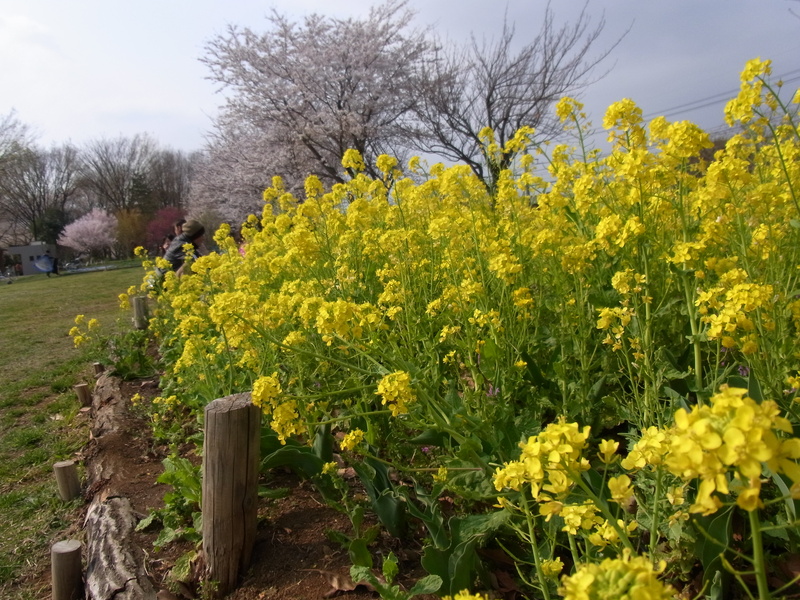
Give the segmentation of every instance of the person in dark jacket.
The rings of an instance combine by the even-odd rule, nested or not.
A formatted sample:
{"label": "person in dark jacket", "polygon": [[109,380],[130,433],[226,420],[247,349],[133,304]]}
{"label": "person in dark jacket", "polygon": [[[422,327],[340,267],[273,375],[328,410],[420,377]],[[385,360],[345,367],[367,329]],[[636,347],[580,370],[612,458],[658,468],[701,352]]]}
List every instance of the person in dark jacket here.
{"label": "person in dark jacket", "polygon": [[182,275],[184,265],[186,258],[184,247],[188,244],[192,247],[192,255],[196,260],[200,255],[200,248],[205,232],[204,226],[196,220],[188,220],[182,224],[182,230],[181,234],[175,237],[166,251],[163,258],[168,261],[178,276]]}

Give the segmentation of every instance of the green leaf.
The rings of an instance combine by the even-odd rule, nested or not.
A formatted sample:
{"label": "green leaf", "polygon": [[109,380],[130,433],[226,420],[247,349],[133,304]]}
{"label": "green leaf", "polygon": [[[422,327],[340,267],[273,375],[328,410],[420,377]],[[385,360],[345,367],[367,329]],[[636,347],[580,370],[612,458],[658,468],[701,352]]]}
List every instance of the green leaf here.
{"label": "green leaf", "polygon": [[695,552],[703,567],[703,579],[704,585],[711,585],[717,573],[721,573],[720,578],[722,588],[727,588],[729,577],[723,566],[723,554],[731,547],[732,537],[732,519],[733,511],[731,507],[706,517],[698,515],[694,517],[694,523],[700,527],[695,545]]}
{"label": "green leaf", "polygon": [[292,445],[288,444],[267,455],[262,461],[261,466],[262,470],[285,466],[291,468],[294,472],[303,477],[309,479],[321,473],[324,461],[317,456],[312,449],[306,446],[298,446]]}
{"label": "green leaf", "polygon": [[353,467],[365,488],[373,509],[382,523],[393,536],[402,537],[405,525],[405,504],[395,491],[388,474],[386,465],[373,459],[367,458],[364,462],[354,464]]}
{"label": "green leaf", "polygon": [[135,526],[135,531],[144,531],[149,527],[155,522],[160,522],[160,517],[156,511],[152,511]]}
{"label": "green leaf", "polygon": [[191,571],[192,561],[197,558],[197,552],[193,550],[181,554],[175,562],[173,568],[169,571],[168,576],[169,580],[176,582],[187,582],[191,581]]}
{"label": "green leaf", "polygon": [[[477,501],[495,500],[497,492],[489,475],[482,470],[469,470],[467,471],[449,471],[447,485],[448,489],[465,499]],[[477,465],[469,460],[451,460],[446,465],[447,469],[466,468],[476,469]]]}
{"label": "green leaf", "polygon": [[726,380],[726,382],[729,386],[747,389],[750,397],[758,402],[762,401],[763,397],[760,385],[755,376],[746,377],[742,377],[738,375],[731,375]]}
{"label": "green leaf", "polygon": [[420,445],[439,446],[443,446],[447,436],[443,432],[433,429],[427,429],[415,437],[410,440],[411,443]]}
{"label": "green leaf", "polygon": [[421,510],[410,497],[410,493],[408,488],[400,488],[400,491],[406,501],[406,506],[410,514],[415,518],[419,519],[426,527],[436,548],[443,549],[449,545],[449,538],[444,526],[444,518],[441,511],[438,500],[438,493],[427,494],[420,486],[415,487],[416,495],[416,499],[425,507]]}
{"label": "green leaf", "polygon": [[351,540],[347,535],[337,530],[329,529],[325,533],[328,538],[332,541],[341,545],[345,549],[349,547]]}
{"label": "green leaf", "polygon": [[481,349],[481,355],[484,360],[496,360],[498,356],[498,347],[496,343],[490,337],[484,341],[483,347]]}
{"label": "green leaf", "polygon": [[367,540],[363,538],[358,538],[351,541],[348,546],[348,551],[352,564],[358,566],[367,568],[371,568],[373,563],[372,557],[368,547]]}
{"label": "green leaf", "polygon": [[417,595],[432,594],[437,593],[442,586],[442,578],[437,575],[429,575],[417,581],[413,587],[409,590],[409,598]]}
{"label": "green leaf", "polygon": [[258,495],[260,498],[273,499],[279,499],[284,498],[289,496],[291,492],[290,488],[278,488],[270,489],[264,486],[260,486],[258,491]]}
{"label": "green leaf", "polygon": [[464,589],[471,587],[473,581],[483,568],[477,555],[476,549],[486,538],[505,524],[509,517],[505,510],[491,513],[461,517],[452,517],[448,522],[451,534],[451,543],[447,549],[441,550],[431,546],[425,549],[421,562],[428,573],[439,576],[443,581],[440,593],[447,595],[453,595]]}
{"label": "green leaf", "polygon": [[788,518],[792,522],[797,521],[798,507],[798,501],[793,499],[784,475],[778,474],[769,469],[766,470],[770,473],[772,479],[780,490],[781,494],[785,499],[784,503],[786,508]]}
{"label": "green leaf", "polygon": [[334,439],[331,433],[331,424],[327,424],[317,428],[313,444],[313,448],[314,454],[324,462],[330,462],[333,458],[333,445]]}
{"label": "green leaf", "polygon": [[589,405],[593,405],[600,399],[606,379],[605,375],[601,375],[598,379],[592,386],[587,397],[587,402]]}
{"label": "green leaf", "polygon": [[383,560],[382,571],[383,575],[387,583],[391,584],[399,573],[399,568],[397,559],[393,552],[390,551],[389,555]]}
{"label": "green leaf", "polygon": [[364,582],[368,583],[374,587],[374,585],[377,581],[377,579],[368,567],[357,565],[353,565],[350,569],[350,576],[353,582],[357,584]]}

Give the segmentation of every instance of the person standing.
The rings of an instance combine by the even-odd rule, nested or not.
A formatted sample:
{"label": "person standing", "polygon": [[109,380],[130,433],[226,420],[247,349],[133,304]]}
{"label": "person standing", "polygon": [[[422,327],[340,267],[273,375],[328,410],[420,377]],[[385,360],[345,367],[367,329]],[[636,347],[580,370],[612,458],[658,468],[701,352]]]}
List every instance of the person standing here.
{"label": "person standing", "polygon": [[192,249],[191,254],[193,258],[197,258],[201,255],[200,249],[205,233],[205,229],[203,225],[195,220],[188,220],[182,224],[180,235],[177,235],[164,254],[164,259],[168,261],[178,276],[182,276],[186,255],[184,247],[188,244]]}

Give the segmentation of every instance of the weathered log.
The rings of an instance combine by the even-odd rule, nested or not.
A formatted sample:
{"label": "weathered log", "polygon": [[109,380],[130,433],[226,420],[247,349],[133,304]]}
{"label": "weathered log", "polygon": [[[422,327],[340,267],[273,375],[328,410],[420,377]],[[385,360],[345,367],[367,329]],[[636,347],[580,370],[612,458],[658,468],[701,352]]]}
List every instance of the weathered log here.
{"label": "weathered log", "polygon": [[143,551],[130,541],[137,522],[137,516],[133,513],[129,498],[119,497],[108,497],[103,501],[93,502],[87,513],[84,526],[87,532],[86,592],[88,600],[156,600],[156,591],[145,570]]}
{"label": "weathered log", "polygon": [[53,467],[59,495],[63,501],[70,501],[76,498],[80,495],[81,490],[76,463],[71,460],[56,462]]}
{"label": "weathered log", "polygon": [[51,546],[51,564],[52,600],[76,600],[83,597],[82,563],[81,558],[81,542],[77,540],[67,540],[57,542]]}
{"label": "weathered log", "polygon": [[118,431],[123,425],[125,416],[127,412],[127,407],[121,392],[119,379],[107,373],[102,373],[96,382],[92,402],[93,415],[92,436],[97,437]]}
{"label": "weathered log", "polygon": [[[133,534],[138,520],[129,500],[122,491],[125,474],[116,472],[113,458],[102,451],[87,458],[86,469],[88,494],[93,495],[84,523],[87,536],[86,557],[86,598],[92,600],[156,600],[156,590],[146,571],[144,550],[136,544]],[[122,395],[120,379],[103,372],[98,380],[93,394],[92,411],[94,418],[92,430],[94,448],[123,447],[118,438],[126,437],[125,425],[128,414],[126,402]]]}
{"label": "weathered log", "polygon": [[202,505],[203,531],[203,552],[207,569],[206,578],[215,583],[217,597],[225,596],[236,587],[239,576],[250,564],[257,526],[257,482],[259,459],[260,409],[252,404],[250,394],[245,393],[214,400],[205,408],[205,438],[203,460]]}

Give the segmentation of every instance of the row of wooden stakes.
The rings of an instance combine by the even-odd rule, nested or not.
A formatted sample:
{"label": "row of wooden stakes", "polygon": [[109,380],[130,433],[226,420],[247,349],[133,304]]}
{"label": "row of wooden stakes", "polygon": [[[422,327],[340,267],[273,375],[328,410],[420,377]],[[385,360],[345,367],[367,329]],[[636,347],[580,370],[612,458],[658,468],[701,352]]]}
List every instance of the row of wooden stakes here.
{"label": "row of wooden stakes", "polygon": [[[237,587],[240,574],[245,572],[251,560],[257,526],[257,485],[260,449],[261,410],[251,403],[250,393],[241,393],[218,399],[208,404],[205,409],[205,437],[202,472],[203,557],[205,565],[205,579],[215,583],[215,597],[225,596]],[[57,542],[51,547],[52,600],[75,600],[83,597],[82,549],[80,540],[69,539]],[[54,464],[54,472],[59,495],[63,501],[70,501],[80,496],[81,490],[76,461],[66,460]],[[92,406],[92,396],[87,384],[77,384],[74,389],[84,407]],[[103,373],[103,366],[95,362],[95,376]]]}
{"label": "row of wooden stakes", "polygon": [[[82,545],[79,540],[69,539],[54,543],[51,548],[52,600],[72,600],[83,597],[82,562]],[[58,461],[53,466],[58,493],[61,499],[66,502],[70,501],[80,496],[81,488],[76,462],[72,460]],[[91,392],[87,383],[80,383],[73,387],[82,407],[90,407],[92,403]],[[94,372],[96,377],[105,372],[102,363],[94,363]]]}

